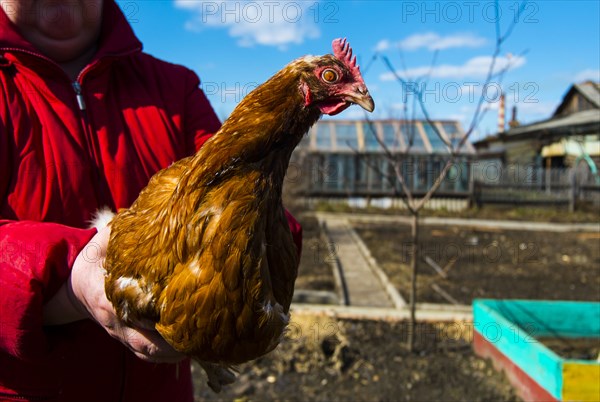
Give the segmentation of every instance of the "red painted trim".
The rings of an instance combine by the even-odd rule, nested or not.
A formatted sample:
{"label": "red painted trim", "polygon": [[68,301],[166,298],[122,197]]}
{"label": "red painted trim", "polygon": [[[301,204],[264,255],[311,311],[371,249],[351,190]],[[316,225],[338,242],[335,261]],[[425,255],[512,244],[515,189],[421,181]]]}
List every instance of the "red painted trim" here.
{"label": "red painted trim", "polygon": [[473,331],[473,347],[476,354],[484,358],[490,358],[495,368],[500,371],[504,371],[509,381],[515,388],[518,395],[525,401],[537,401],[541,402],[558,401],[552,396],[525,372],[520,368],[510,359],[497,349],[494,345],[489,342],[477,331]]}

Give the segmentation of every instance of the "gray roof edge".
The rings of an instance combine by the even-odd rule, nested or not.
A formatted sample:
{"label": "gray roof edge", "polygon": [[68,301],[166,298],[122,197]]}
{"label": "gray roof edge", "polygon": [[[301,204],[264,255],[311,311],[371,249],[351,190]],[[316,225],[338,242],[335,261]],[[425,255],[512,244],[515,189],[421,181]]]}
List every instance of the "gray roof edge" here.
{"label": "gray roof edge", "polygon": [[580,83],[574,85],[582,95],[598,108],[600,108],[600,90],[598,87],[598,83],[592,82],[586,82]]}

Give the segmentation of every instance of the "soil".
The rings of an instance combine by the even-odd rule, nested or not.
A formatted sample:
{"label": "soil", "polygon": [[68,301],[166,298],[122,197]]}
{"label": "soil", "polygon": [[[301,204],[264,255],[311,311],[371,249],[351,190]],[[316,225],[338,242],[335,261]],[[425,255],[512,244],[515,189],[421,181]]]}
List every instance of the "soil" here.
{"label": "soil", "polygon": [[542,337],[536,339],[558,355],[566,359],[571,359],[600,361],[600,338],[540,338]]}
{"label": "soil", "polygon": [[298,277],[296,281],[295,289],[302,289],[328,291],[335,292],[335,283],[331,267],[328,262],[328,246],[325,240],[323,239],[318,221],[314,216],[304,215],[295,216],[301,224],[303,229],[303,249],[299,268]]}
{"label": "soil", "polygon": [[497,373],[490,362],[474,355],[470,343],[472,325],[464,323],[443,324],[419,324],[416,334],[416,353],[409,353],[404,346],[407,324],[402,322],[338,320],[321,316],[295,316],[287,336],[275,351],[255,361],[239,367],[238,381],[216,395],[205,384],[205,375],[198,366],[193,366],[197,400],[260,401],[462,401],[514,401],[518,400],[503,374]]}
{"label": "soil", "polygon": [[[557,233],[495,230],[459,227],[438,227],[421,225],[419,238],[421,259],[418,266],[417,302],[470,304],[476,298],[490,298],[600,301],[600,233]],[[410,227],[406,225],[355,224],[355,228],[379,264],[402,295],[408,300],[410,281]],[[447,277],[442,277],[430,265],[437,265]],[[422,259],[429,257],[429,264]]]}

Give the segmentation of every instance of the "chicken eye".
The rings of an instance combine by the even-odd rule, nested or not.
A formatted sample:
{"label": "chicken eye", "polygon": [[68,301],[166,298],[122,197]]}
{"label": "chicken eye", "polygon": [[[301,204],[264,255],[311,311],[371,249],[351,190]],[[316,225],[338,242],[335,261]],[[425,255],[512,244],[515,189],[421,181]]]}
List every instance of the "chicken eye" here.
{"label": "chicken eye", "polygon": [[322,72],[321,76],[324,81],[330,83],[332,83],[338,80],[338,75],[336,71],[332,69],[327,69]]}

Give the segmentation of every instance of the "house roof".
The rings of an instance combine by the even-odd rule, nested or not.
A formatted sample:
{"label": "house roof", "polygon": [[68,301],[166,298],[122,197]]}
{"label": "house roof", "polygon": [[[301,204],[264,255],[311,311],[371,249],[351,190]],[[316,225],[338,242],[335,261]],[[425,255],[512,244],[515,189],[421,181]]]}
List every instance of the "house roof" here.
{"label": "house roof", "polygon": [[530,124],[517,127],[510,130],[493,136],[489,136],[472,144],[477,148],[482,147],[489,143],[500,140],[518,140],[524,137],[541,136],[550,141],[556,138],[574,135],[579,135],[596,134],[600,133],[600,110],[597,109],[578,112],[560,117],[553,117],[549,119]]}
{"label": "house roof", "polygon": [[[502,133],[498,133],[492,136],[487,137],[474,143],[477,148],[481,148],[494,141],[503,141],[518,140],[524,137],[530,137],[534,135],[541,137],[550,141],[560,137],[575,135],[597,134],[600,133],[600,84],[589,81],[572,85],[564,96],[562,101],[554,113],[550,118],[529,124],[516,127]],[[560,113],[567,105],[569,100],[577,92],[597,108],[596,109],[586,110],[561,115]]]}
{"label": "house roof", "polygon": [[[437,120],[429,122],[425,120],[399,120],[395,119],[366,121],[362,120],[346,120],[328,119],[319,121],[309,132],[300,144],[300,148],[321,152],[366,152],[373,153],[384,152],[380,140],[391,152],[409,152],[419,154],[445,154],[449,152],[446,143],[450,142],[457,147],[464,134],[459,122],[451,120]],[[467,140],[458,152],[462,154],[474,154],[475,150]]]}
{"label": "house roof", "polygon": [[500,134],[500,138],[504,135],[513,137],[532,132],[543,132],[546,134],[555,134],[562,135],[574,134],[578,135],[590,133],[590,134],[600,132],[600,110],[595,109],[577,112],[559,117],[554,117],[541,121],[527,125],[516,127],[504,133]]}
{"label": "house roof", "polygon": [[589,82],[590,85],[575,84],[576,86],[581,93],[591,102],[599,108],[600,108],[600,83]]}
{"label": "house roof", "polygon": [[573,84],[569,89],[563,98],[563,99],[555,111],[553,115],[556,116],[567,106],[568,100],[572,97],[574,93],[578,92],[593,105],[597,108],[600,108],[600,83],[589,81],[585,81],[585,82]]}

